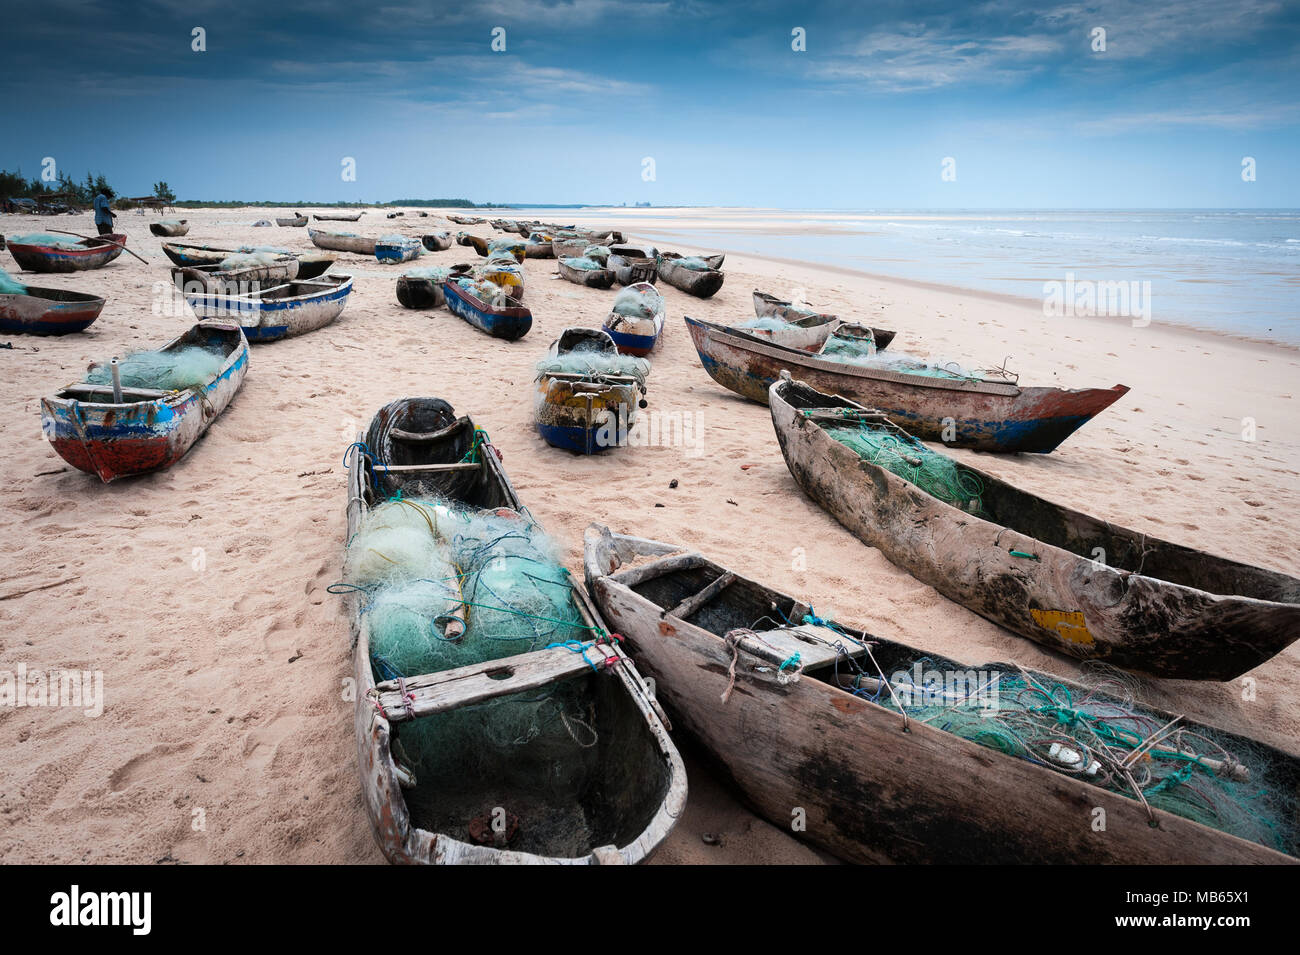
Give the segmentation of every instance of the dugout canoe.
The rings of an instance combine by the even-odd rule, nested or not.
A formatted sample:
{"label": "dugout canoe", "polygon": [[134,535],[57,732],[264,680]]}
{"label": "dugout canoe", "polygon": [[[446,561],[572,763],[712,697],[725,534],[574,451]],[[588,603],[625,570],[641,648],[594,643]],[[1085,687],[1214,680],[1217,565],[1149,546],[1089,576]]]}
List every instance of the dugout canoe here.
{"label": "dugout canoe", "polygon": [[330,221],[353,222],[359,221],[363,213],[361,210],[353,214],[315,214],[314,218],[318,221]]}
{"label": "dugout canoe", "polygon": [[771,386],[784,370],[822,391],[841,395],[887,413],[897,423],[922,440],[943,441],[950,446],[1000,452],[1050,453],[1074,432],[1129,391],[1128,386],[1072,390],[1050,387],[1026,387],[1007,381],[937,378],[842,362],[768,342],[740,330],[685,317],[687,325],[704,368],[717,383],[751,400],[766,403]]}
{"label": "dugout canoe", "polygon": [[479,225],[485,221],[481,218],[457,215],[452,214],[447,216],[448,220],[456,224],[465,225]]}
{"label": "dugout canoe", "polygon": [[[753,299],[756,318],[770,318],[784,323],[785,327],[780,329],[743,328],[745,332],[783,346],[816,352],[824,344],[832,329],[840,320],[836,314],[818,312],[810,308],[780,299],[765,292],[754,290]],[[888,332],[888,339],[884,339],[885,330],[876,329],[877,349],[883,349],[894,336],[894,332]]]}
{"label": "dugout canoe", "polygon": [[353,287],[353,277],[348,275],[330,274],[315,280],[300,280],[238,294],[216,293],[185,289],[185,298],[197,315],[204,318],[223,319],[237,322],[251,343],[273,341],[314,331],[335,321],[344,309]]}
{"label": "dugout canoe", "polygon": [[708,298],[715,294],[722,286],[725,276],[721,269],[725,255],[700,256],[709,267],[704,270],[694,270],[683,267],[680,263],[684,256],[674,252],[660,252],[657,258],[657,271],[659,279],[689,294],[702,298]]}
{"label": "dugout canoe", "polygon": [[412,237],[405,237],[400,240],[376,240],[374,247],[374,253],[377,260],[382,263],[403,263],[415,259],[421,252],[423,247],[422,240]]}
{"label": "dugout canoe", "polygon": [[[535,422],[538,433],[551,446],[587,455],[627,445],[629,432],[647,393],[644,374],[625,374],[604,370],[599,356],[617,356],[618,350],[609,333],[599,329],[576,327],[565,329],[550,347],[546,358],[538,366],[535,399]],[[583,366],[581,370],[559,371],[547,368],[548,364],[577,352],[592,356],[591,361],[567,362],[564,367]]]}
{"label": "dugout canoe", "polygon": [[[552,647],[442,672],[380,681],[371,660],[369,621],[358,594],[349,596],[356,691],[354,727],[364,804],[377,842],[389,862],[420,864],[623,864],[644,862],[666,838],[685,807],[687,785],[684,767],[648,687],[616,642],[594,640],[577,648]],[[347,541],[355,535],[372,507],[400,493],[403,498],[429,497],[532,520],[505,473],[501,454],[468,416],[458,416],[450,404],[437,398],[404,398],[384,406],[357,440],[348,470]],[[526,740],[504,749],[483,739],[483,758],[451,778],[416,778],[400,763],[402,731],[413,723],[519,693],[535,693],[561,683],[594,712],[597,736],[577,801],[558,796],[539,759],[536,777],[519,772],[530,756]],[[504,806],[510,823],[504,845],[487,844],[477,820],[489,819]],[[596,635],[609,632],[582,587],[573,583],[573,596],[583,621]]]}
{"label": "dugout canoe", "polygon": [[549,233],[541,232],[533,232],[528,235],[525,243],[524,254],[526,258],[555,258],[552,238]]}
{"label": "dugout canoe", "polygon": [[376,243],[374,238],[317,230],[309,228],[308,233],[313,244],[322,249],[333,251],[348,252],[368,256],[374,256]]}
{"label": "dugout canoe", "polygon": [[97,320],[106,302],[104,298],[84,293],[60,289],[26,286],[23,293],[0,293],[0,332],[55,336],[83,331]]}
{"label": "dugout canoe", "polygon": [[99,269],[120,256],[127,241],[127,236],[123,234],[109,234],[103,236],[104,242],[97,238],[83,239],[68,246],[21,243],[11,236],[8,240],[8,249],[20,267],[28,271],[40,273],[59,273]]}
{"label": "dugout canoe", "polygon": [[444,251],[450,248],[453,243],[453,238],[449,232],[443,231],[424,235],[420,238],[425,249],[431,252]]}
{"label": "dugout canoe", "polygon": [[658,251],[652,247],[644,247],[616,244],[609,246],[610,254],[606,263],[608,268],[614,271],[616,283],[627,286],[642,282],[653,283],[657,280]]}
{"label": "dugout canoe", "polygon": [[446,303],[445,293],[441,282],[436,282],[428,277],[403,275],[396,282],[396,297],[404,308],[422,310],[440,307]]}
{"label": "dugout canoe", "polygon": [[[189,267],[218,266],[230,256],[256,250],[252,247],[241,249],[230,249],[210,246],[175,243],[162,243],[162,250],[175,265]],[[337,257],[320,252],[295,252],[277,249],[273,251],[294,256],[298,262],[297,280],[315,279],[325,274],[336,261]]]}
{"label": "dugout canoe", "polygon": [[596,269],[582,269],[569,264],[577,259],[560,258],[557,263],[557,269],[559,274],[566,279],[576,284],[595,289],[607,289],[613,286],[614,274],[611,270],[602,268]]}
{"label": "dugout canoe", "polygon": [[[1262,664],[1300,637],[1300,580],[1286,574],[1237,562],[1119,526],[1029,493],[973,467],[954,463],[962,491],[981,503],[975,514],[951,505],[883,467],[867,461],[831,435],[837,427],[864,427],[908,441],[908,434],[877,413],[844,398],[821,393],[803,382],[782,379],[772,386],[769,402],[774,427],[789,470],[803,491],[864,542],[948,598],[1030,640],[1079,659],[1095,660],[1144,675],[1173,679],[1229,681]],[[863,419],[837,425],[843,415]]]}
{"label": "dugout canoe", "polygon": [[[920,663],[928,673],[1022,677],[1069,691],[1074,700],[1100,699],[1122,703],[1100,689],[998,662],[975,667],[818,617],[812,606],[676,545],[616,534],[594,524],[584,535],[584,565],[588,588],[609,625],[622,634],[678,730],[696,739],[755,809],[773,824],[848,861],[862,863],[1131,864],[1296,863],[1295,818],[1284,819],[1283,852],[1158,808],[1074,776],[960,738],[933,722],[912,721],[873,701]],[[1251,783],[1291,794],[1300,782],[1300,761],[1292,754],[1184,719],[1180,722],[1192,732],[1208,729],[1237,751],[1254,752],[1265,772]],[[1141,712],[1159,726],[1176,716],[1143,705]],[[1105,818],[1105,832],[1096,832],[1096,819]]]}
{"label": "dugout canoe", "polygon": [[[442,285],[448,307],[452,312],[472,325],[493,336],[509,341],[521,339],[532,327],[532,314],[528,308],[518,304],[496,305],[485,302],[452,280]],[[505,295],[505,301],[516,301]]]}
{"label": "dugout canoe", "polygon": [[261,287],[281,284],[298,278],[299,262],[294,255],[275,256],[274,261],[242,268],[224,269],[219,265],[191,266],[173,266],[171,270],[174,283],[182,290],[228,293],[244,290],[254,290]]}
{"label": "dugout canoe", "polygon": [[304,215],[293,217],[275,217],[276,225],[282,227],[303,227],[307,226],[309,222],[309,218]]}
{"label": "dugout canoe", "polygon": [[200,322],[161,349],[172,352],[188,346],[202,346],[224,350],[225,358],[218,373],[203,386],[172,392],[139,388],[122,388],[122,403],[114,403],[113,386],[83,383],[69,385],[41,402],[42,432],[56,452],[73,467],[99,477],[106,483],[124,477],[165,469],[180,460],[228,405],[244,379],[248,364],[248,344],[238,325],[230,322]]}
{"label": "dugout canoe", "polygon": [[666,312],[664,299],[651,282],[640,282],[628,286],[625,290],[637,292],[644,307],[636,314],[630,315],[611,310],[602,327],[612,338],[620,353],[645,357],[656,347],[662,333]]}
{"label": "dugout canoe", "polygon": [[164,221],[148,224],[152,235],[163,237],[178,237],[186,235],[190,228],[187,220]]}

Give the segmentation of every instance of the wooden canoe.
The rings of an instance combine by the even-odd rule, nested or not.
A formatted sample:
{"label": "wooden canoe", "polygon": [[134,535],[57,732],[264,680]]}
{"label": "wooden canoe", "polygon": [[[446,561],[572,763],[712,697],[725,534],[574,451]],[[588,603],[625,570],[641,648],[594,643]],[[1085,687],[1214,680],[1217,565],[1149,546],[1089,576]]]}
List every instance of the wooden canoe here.
{"label": "wooden canoe", "polygon": [[223,269],[218,265],[172,267],[171,271],[175,285],[183,291],[200,291],[227,294],[240,291],[257,290],[264,286],[277,285],[294,280],[298,277],[299,263],[294,255],[277,256],[273,262],[236,269]]}
{"label": "wooden canoe", "polygon": [[[626,445],[629,433],[646,390],[644,378],[593,370],[588,373],[546,371],[542,362],[536,381],[535,422],[538,433],[551,446],[587,455]],[[604,330],[576,327],[565,329],[550,347],[547,357],[552,359],[578,351],[609,355],[619,353],[614,341]]]}
{"label": "wooden canoe", "polygon": [[354,222],[359,221],[363,213],[361,210],[353,214],[315,214],[314,218],[318,221],[331,221]]}
{"label": "wooden canoe", "polygon": [[425,249],[431,252],[444,251],[450,248],[453,242],[453,238],[449,232],[444,231],[442,232],[428,234],[421,236],[421,241]]}
{"label": "wooden canoe", "polygon": [[447,304],[442,282],[436,282],[427,277],[404,275],[396,281],[396,296],[400,304],[406,308],[421,310],[435,308]]}
{"label": "wooden canoe", "polygon": [[182,219],[177,221],[171,222],[166,221],[148,224],[152,235],[163,237],[178,237],[186,235],[189,231],[190,227],[187,220]]}
{"label": "wooden canoe", "polygon": [[[1202,552],[1119,526],[1030,494],[973,467],[956,464],[963,488],[978,488],[982,507],[974,514],[950,505],[882,467],[866,461],[828,433],[832,416],[843,412],[871,414],[853,401],[820,393],[802,382],[782,380],[773,385],[769,404],[776,433],[791,474],[806,493],[859,538],[950,599],[1028,639],[1079,659],[1096,660],[1143,675],[1174,679],[1231,680],[1267,661],[1300,637],[1300,579]],[[904,431],[876,416],[869,427],[907,437]]]}
{"label": "wooden canoe", "polygon": [[55,336],[83,331],[97,320],[106,302],[104,298],[84,293],[60,289],[26,286],[24,293],[0,293],[0,332]]}
{"label": "wooden canoe", "polygon": [[558,273],[567,280],[586,287],[598,289],[607,289],[613,286],[614,279],[614,273],[607,269],[580,269],[568,263],[574,260],[561,258],[557,263]]}
{"label": "wooden canoe", "polygon": [[127,241],[127,236],[123,234],[108,234],[103,237],[104,241],[94,238],[81,240],[68,246],[19,243],[11,236],[8,241],[8,249],[20,267],[28,271],[42,273],[57,273],[99,269],[120,256]]}
{"label": "wooden canoe", "polygon": [[[162,243],[162,250],[175,265],[190,267],[218,266],[231,255],[242,254],[241,250],[217,247],[176,243]],[[292,252],[283,249],[284,254],[294,255],[298,262],[297,280],[315,279],[325,274],[336,261],[337,257],[320,252]]]}
{"label": "wooden canoe", "polygon": [[666,312],[664,299],[652,283],[640,282],[627,287],[641,293],[651,308],[651,313],[630,316],[612,310],[603,325],[603,329],[608,333],[621,353],[637,356],[646,356],[656,347],[662,333]]}
{"label": "wooden canoe", "polygon": [[[837,315],[819,312],[782,300],[762,291],[754,290],[753,297],[756,318],[773,318],[786,324],[784,329],[760,329],[744,327],[745,332],[786,347],[815,352],[824,344],[832,329],[840,320]],[[874,329],[878,349],[885,349],[895,333],[880,329]]]}
{"label": "wooden canoe", "polygon": [[781,347],[740,330],[685,317],[687,325],[704,368],[717,383],[751,400],[766,403],[769,388],[785,370],[820,390],[850,398],[884,412],[918,438],[986,451],[1049,453],[1082,426],[1129,391],[1125,384],[1106,389],[1069,390],[1051,387],[1025,387],[1008,382],[927,377],[834,361],[796,349]]}
{"label": "wooden canoe", "polygon": [[350,252],[362,255],[371,256],[375,255],[376,240],[374,238],[310,229],[308,231],[311,242],[319,248],[333,251]]}
{"label": "wooden canoe", "polygon": [[239,294],[214,293],[185,289],[185,298],[198,316],[206,318],[220,318],[238,322],[250,342],[255,343],[273,341],[314,331],[333,322],[343,311],[353,287],[353,277],[348,275],[330,274],[315,280],[300,280]]}
{"label": "wooden canoe", "polygon": [[552,237],[547,233],[541,232],[529,233],[525,245],[524,252],[525,258],[555,258]]}
{"label": "wooden canoe", "polygon": [[[354,723],[364,804],[378,844],[390,862],[424,864],[622,864],[643,862],[665,840],[684,809],[687,791],[685,768],[660,718],[657,703],[631,661],[617,646],[603,641],[582,647],[593,666],[568,647],[547,648],[447,671],[378,683],[370,657],[369,620],[355,594],[350,600],[356,698]],[[554,781],[540,776],[530,783],[501,781],[518,758],[483,739],[484,761],[453,778],[412,778],[393,753],[407,724],[525,691],[534,691],[563,683],[594,707],[598,732],[588,777],[579,787],[578,805],[554,795]],[[399,492],[405,497],[435,497],[475,508],[507,509],[528,516],[502,466],[500,454],[468,417],[457,417],[451,405],[434,397],[396,400],[380,410],[357,442],[374,456],[364,461],[354,456],[348,479],[347,540],[355,536],[370,508]],[[490,814],[501,806],[517,819],[516,835],[506,847],[476,843],[470,820]],[[574,599],[586,624],[604,633],[604,624],[580,585],[573,585]],[[525,759],[527,743],[514,747]]]}
{"label": "wooden canoe", "polygon": [[721,270],[724,254],[700,257],[710,266],[707,270],[694,270],[683,267],[679,263],[683,256],[674,252],[661,252],[657,259],[657,272],[660,279],[676,288],[700,298],[708,298],[715,294],[722,286],[725,276]]}
{"label": "wooden canoe", "polygon": [[[471,292],[452,281],[443,284],[447,306],[451,311],[472,325],[493,336],[510,341],[521,339],[532,328],[532,312],[526,307],[518,304],[506,305],[494,305],[483,301]],[[507,296],[505,301],[514,301]]]}
{"label": "wooden canoe", "polygon": [[457,215],[452,214],[447,216],[448,220],[456,224],[465,225],[479,225],[485,221],[481,218]]}
{"label": "wooden canoe", "polygon": [[614,271],[616,283],[626,286],[642,282],[654,283],[657,279],[658,251],[652,247],[644,247],[614,244],[610,246],[610,253],[606,266]]}
{"label": "wooden canoe", "polygon": [[[1097,864],[1156,865],[1296,863],[1295,819],[1288,819],[1280,851],[1142,803],[1115,791],[961,738],[932,723],[909,720],[853,690],[851,659],[864,660],[863,642],[870,641],[871,655],[860,667],[871,674],[909,674],[920,661],[932,673],[1023,675],[1013,664],[986,664],[977,668],[854,629],[802,623],[806,617],[818,620],[811,606],[674,545],[614,534],[594,524],[585,534],[585,571],[589,589],[608,623],[622,634],[678,729],[698,740],[754,807],[774,825],[849,861],[864,863]],[[1256,753],[1268,772],[1259,784],[1292,793],[1300,780],[1298,757],[1241,736],[1215,731],[1230,746]],[[1077,701],[1106,694],[1051,675],[1023,670],[1042,685],[1066,687]],[[1175,715],[1141,707],[1159,726]],[[791,679],[790,657],[798,652],[798,679]],[[1104,810],[1105,831],[1094,830],[1099,810]],[[1203,727],[1185,718],[1181,724],[1194,732]]]}
{"label": "wooden canoe", "polygon": [[377,260],[382,263],[402,263],[410,261],[420,255],[423,248],[422,240],[412,237],[407,237],[400,241],[379,239],[374,244],[374,253]]}
{"label": "wooden canoe", "polygon": [[228,405],[244,380],[248,364],[248,345],[238,325],[227,322],[200,322],[163,348],[168,351],[199,345],[224,349],[226,356],[218,374],[203,387],[171,392],[123,387],[121,404],[114,403],[112,385],[72,384],[41,402],[42,432],[56,452],[73,467],[98,476],[104,481],[166,469],[181,459]]}
{"label": "wooden canoe", "polygon": [[309,218],[304,215],[293,217],[275,217],[276,225],[282,227],[303,227],[307,226],[309,222]]}

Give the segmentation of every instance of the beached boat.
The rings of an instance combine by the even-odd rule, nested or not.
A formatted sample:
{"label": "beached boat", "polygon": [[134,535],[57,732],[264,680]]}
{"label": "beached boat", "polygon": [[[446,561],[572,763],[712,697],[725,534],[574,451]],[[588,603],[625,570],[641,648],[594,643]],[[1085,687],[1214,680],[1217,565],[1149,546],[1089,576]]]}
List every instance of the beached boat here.
{"label": "beached boat", "polygon": [[627,286],[643,282],[654,283],[657,277],[657,259],[658,251],[652,247],[644,247],[617,244],[609,246],[610,253],[606,264],[615,274],[615,279],[619,284]]}
{"label": "beached boat", "polygon": [[583,234],[576,236],[569,234],[553,235],[552,244],[553,252],[556,258],[580,257],[590,245],[608,245],[608,236],[596,236],[592,234]]}
{"label": "beached boat", "polygon": [[23,285],[23,291],[0,292],[0,332],[54,336],[83,331],[97,319],[105,304],[105,298],[73,291]]}
{"label": "beached boat", "polygon": [[320,252],[294,252],[284,249],[261,249],[257,247],[243,247],[239,249],[230,249],[210,246],[175,243],[162,243],[162,250],[175,265],[190,267],[219,266],[233,256],[251,254],[261,251],[269,251],[273,254],[286,254],[294,256],[298,262],[297,279],[304,280],[317,278],[325,274],[335,262],[338,257]]}
{"label": "beached boat", "polygon": [[450,248],[453,243],[453,238],[449,232],[444,231],[440,232],[423,235],[421,241],[425,249],[431,252],[444,251]]}
{"label": "beached boat", "polygon": [[[614,274],[611,270],[599,267],[595,261],[581,257],[558,259],[557,268],[560,275],[573,283],[596,289],[607,289],[613,286]],[[594,267],[582,268],[582,265],[587,263]]]}
{"label": "beached boat", "polygon": [[357,254],[369,256],[375,255],[376,239],[352,234],[330,232],[308,228],[308,232],[312,243],[319,248],[333,251],[350,252]]}
{"label": "beached boat", "polygon": [[489,245],[492,240],[466,233],[462,233],[457,235],[457,240],[460,244],[472,247],[481,256],[487,257],[489,250]]}
{"label": "beached boat", "polygon": [[[496,642],[501,657],[430,673],[405,673],[373,649],[382,632],[369,598],[356,591],[349,597],[356,685],[355,728],[363,799],[378,845],[390,862],[426,864],[622,864],[643,862],[667,837],[686,805],[685,768],[667,733],[649,689],[608,632],[583,589],[566,579],[547,592],[562,593],[583,639],[558,644],[544,633],[530,644],[511,632]],[[520,501],[501,464],[501,455],[469,417],[458,417],[450,404],[435,398],[405,398],[384,406],[357,440],[348,478],[347,541],[364,531],[373,509],[400,495],[404,512],[437,514],[466,528],[506,526],[516,538],[541,531]],[[442,619],[468,648],[495,637],[473,631],[506,615],[478,605]],[[465,567],[456,589],[471,594],[479,573],[503,572],[522,561],[486,548],[478,562]],[[439,549],[464,546],[433,530]],[[474,755],[456,762],[444,754],[448,746]],[[522,718],[530,723],[522,732],[511,729]]]}
{"label": "beached boat", "polygon": [[[755,289],[753,296],[756,319],[771,319],[769,323],[741,323],[739,327],[748,333],[783,346],[809,351],[816,351],[822,347],[834,326],[841,321],[837,315],[815,311],[810,307],[799,305]],[[877,348],[884,348],[888,343],[880,344],[882,330],[877,329]],[[890,331],[889,340],[894,335]]]}
{"label": "beached boat", "polygon": [[643,407],[649,363],[620,357],[615,343],[606,331],[589,328],[567,328],[551,346],[546,357],[538,365],[535,401],[535,421],[538,432],[547,443],[555,447],[584,454],[591,454],[625,445],[639,407]]}
{"label": "beached boat", "polygon": [[376,240],[374,246],[374,253],[378,261],[384,263],[402,263],[412,260],[422,253],[423,245],[420,239],[412,237],[391,237]]}
{"label": "beached boat", "polygon": [[267,262],[252,264],[239,268],[224,268],[219,265],[193,266],[174,266],[171,270],[174,283],[182,290],[228,293],[233,291],[246,290],[254,286],[266,286],[283,284],[298,278],[299,262],[294,255],[280,255]]}
{"label": "beached boat", "polygon": [[[708,298],[715,294],[722,286],[725,276],[721,269],[724,258],[723,254],[700,257],[686,257],[674,252],[660,252],[657,258],[657,272],[659,279],[689,294],[702,298]],[[698,261],[704,264],[705,268],[690,268],[686,266]]]}
{"label": "beached boat", "polygon": [[[472,325],[493,336],[510,341],[521,339],[532,327],[532,313],[527,307],[517,304],[490,304],[453,280],[443,284],[447,306],[451,311]],[[502,290],[502,297],[508,302],[515,302]]]}
{"label": "beached boat", "polygon": [[22,269],[40,273],[57,273],[99,269],[120,256],[127,241],[127,236],[123,234],[109,234],[102,237],[105,241],[95,238],[74,241],[69,237],[66,244],[25,243],[22,235],[8,237],[8,249]]}
{"label": "beached boat", "polygon": [[69,386],[41,401],[42,431],[57,453],[75,468],[98,476],[104,481],[165,469],[180,459],[225,409],[244,380],[248,362],[248,345],[239,327],[231,322],[200,322],[160,350],[167,354],[195,347],[216,353],[219,359],[213,376],[201,384],[174,391],[123,386],[117,403],[112,384],[80,382]]}
{"label": "beached boat", "polygon": [[150,231],[154,236],[169,237],[178,237],[186,235],[190,228],[187,220],[164,220],[149,224]]}
{"label": "beached boat", "polygon": [[950,599],[1028,639],[1076,658],[1096,660],[1140,674],[1173,679],[1230,680],[1267,661],[1300,637],[1300,579],[1205,553],[1116,525],[1022,491],[1004,481],[926,448],[879,413],[794,380],[775,383],[769,402],[775,430],[791,474],[802,489],[859,538]]}
{"label": "beached boat", "polygon": [[1049,453],[1092,418],[1130,391],[1124,384],[1105,389],[1070,390],[1052,387],[1024,387],[1015,383],[981,378],[936,377],[846,362],[765,341],[737,328],[728,328],[688,317],[684,318],[704,368],[717,383],[751,400],[766,403],[770,387],[784,369],[821,391],[838,394],[885,412],[919,438],[985,451]]}
{"label": "beached boat", "polygon": [[310,332],[332,323],[343,311],[353,287],[353,277],[348,275],[329,274],[316,280],[296,281],[239,294],[227,294],[185,290],[185,298],[198,316],[206,318],[221,318],[237,321],[251,343],[273,341]]}
{"label": "beached boat", "polygon": [[[821,618],[809,605],[679,546],[616,534],[594,524],[585,534],[584,559],[587,585],[609,625],[622,634],[676,726],[701,744],[762,816],[843,859],[859,863],[1164,864],[1296,863],[1295,805],[1287,797],[1273,819],[1255,799],[1270,791],[1292,795],[1300,779],[1300,759],[1262,743],[1131,702],[1105,684],[1089,686],[1008,664],[972,666]],[[1018,736],[997,719],[1020,718]],[[1145,740],[1162,744],[1136,759]],[[1231,797],[1205,806],[1209,793]],[[1117,765],[1131,754],[1134,766]]]}
{"label": "beached boat", "polygon": [[526,258],[544,258],[549,259],[555,257],[552,239],[549,233],[541,232],[529,233],[525,244],[524,253]]}
{"label": "beached boat", "polygon": [[479,225],[485,221],[481,218],[451,214],[447,216],[448,220],[456,224],[465,225]]}
{"label": "beached boat", "polygon": [[361,210],[353,214],[315,214],[314,218],[318,221],[331,221],[354,222],[359,221],[363,213]]}
{"label": "beached boat", "polygon": [[293,217],[275,217],[276,225],[282,227],[304,227],[308,225],[310,219],[305,215],[300,215]]}
{"label": "beached boat", "polygon": [[616,297],[610,314],[603,323],[603,329],[611,336],[620,353],[637,356],[647,356],[656,346],[662,333],[666,311],[664,299],[652,283],[640,282],[626,286]]}
{"label": "beached boat", "polygon": [[446,298],[442,283],[425,276],[404,275],[396,281],[396,296],[400,304],[405,308],[422,310],[436,308],[446,304]]}
{"label": "beached boat", "polygon": [[526,256],[526,242],[520,240],[499,238],[487,241],[485,250],[482,254],[488,257],[499,255],[507,255],[511,257],[518,263],[522,264]]}

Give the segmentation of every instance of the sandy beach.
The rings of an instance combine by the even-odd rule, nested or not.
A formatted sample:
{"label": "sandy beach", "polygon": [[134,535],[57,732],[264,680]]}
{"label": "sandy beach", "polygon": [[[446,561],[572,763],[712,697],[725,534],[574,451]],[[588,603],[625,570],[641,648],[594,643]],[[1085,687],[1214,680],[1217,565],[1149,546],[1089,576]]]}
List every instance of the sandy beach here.
{"label": "sandy beach", "polygon": [[[0,707],[0,863],[380,863],[358,785],[352,703],[343,698],[351,660],[343,602],[325,590],[341,576],[345,521],[344,449],[380,406],[401,395],[439,395],[488,430],[523,501],[567,551],[569,569],[580,578],[582,530],[593,520],[641,536],[686,543],[758,580],[810,600],[820,613],[964,662],[1011,661],[1070,677],[1080,668],[954,604],[885,560],[800,493],[781,458],[768,411],[721,388],[702,370],[681,316],[731,323],[752,316],[753,289],[789,298],[798,290],[821,309],[899,331],[891,350],[962,360],[967,367],[1009,366],[1024,383],[1133,389],[1051,455],[953,454],[1033,492],[1164,539],[1295,574],[1300,516],[1300,351],[1155,322],[1136,328],[1126,319],[1048,318],[1034,302],[883,278],[884,266],[860,272],[729,253],[722,291],[704,302],[662,285],[669,316],[649,381],[650,412],[692,416],[694,446],[634,447],[588,459],[546,446],[533,428],[533,366],[563,327],[601,324],[615,295],[554,279],[555,260],[525,261],[533,331],[514,344],[490,338],[444,310],[408,311],[397,304],[393,284],[405,268],[343,253],[333,271],[356,276],[355,290],[339,321],[311,334],[255,348],[241,393],[187,457],[169,471],[107,485],[64,464],[40,434],[39,400],[79,377],[88,362],[162,345],[194,321],[173,309],[167,260],[147,228],[158,216],[122,213],[117,222],[148,266],[125,255],[98,272],[22,275],[7,252],[2,267],[28,284],[95,292],[109,302],[89,331],[61,339],[0,335],[0,367],[13,388],[0,406],[4,535],[0,543],[0,668],[103,670],[104,711],[94,719],[75,709]],[[1148,703],[1300,753],[1300,649],[1295,647],[1228,685],[1142,680],[1138,696]],[[831,860],[750,813],[691,751],[688,811],[654,861],[665,863],[798,863]],[[192,228],[182,242],[312,247],[304,228],[252,228],[251,222],[288,212],[260,209],[180,210]],[[322,225],[371,236],[457,229],[437,210],[389,221],[372,209],[359,222]],[[75,217],[0,216],[4,235],[57,228],[92,233],[90,215]],[[634,209],[598,215],[555,210],[554,218],[639,234]],[[477,258],[455,245],[417,263],[445,265]],[[663,233],[688,236],[709,214],[693,209]],[[1245,418],[1257,426],[1254,441],[1242,439]]]}

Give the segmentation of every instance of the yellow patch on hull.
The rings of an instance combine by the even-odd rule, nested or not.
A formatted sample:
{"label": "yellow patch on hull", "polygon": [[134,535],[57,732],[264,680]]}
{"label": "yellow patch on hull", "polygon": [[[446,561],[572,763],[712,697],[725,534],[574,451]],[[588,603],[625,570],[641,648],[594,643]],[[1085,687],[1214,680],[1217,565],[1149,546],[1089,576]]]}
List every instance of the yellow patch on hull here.
{"label": "yellow patch on hull", "polygon": [[1036,622],[1044,628],[1055,632],[1064,639],[1076,644],[1091,645],[1096,642],[1088,630],[1082,613],[1033,609],[1031,607],[1031,614]]}

